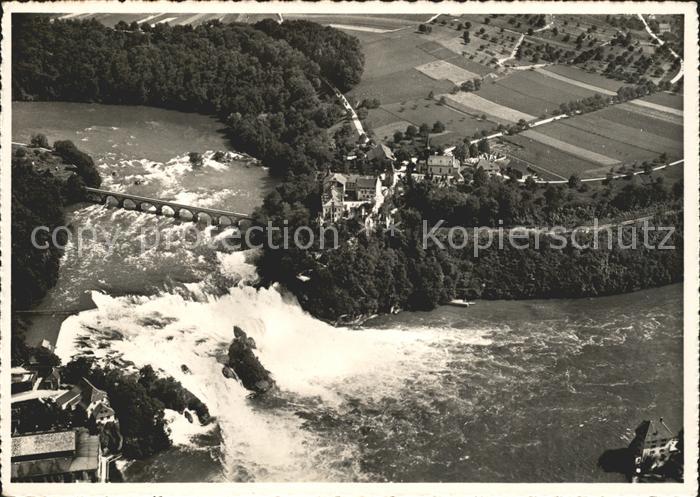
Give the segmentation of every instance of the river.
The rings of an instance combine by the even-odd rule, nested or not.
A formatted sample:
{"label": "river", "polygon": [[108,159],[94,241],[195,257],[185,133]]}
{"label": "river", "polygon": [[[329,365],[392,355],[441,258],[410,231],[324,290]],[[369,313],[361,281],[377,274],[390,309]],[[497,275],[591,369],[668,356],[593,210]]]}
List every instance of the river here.
{"label": "river", "polygon": [[[111,254],[98,241],[87,241],[80,255],[75,243],[68,246],[57,284],[39,308],[82,310],[73,316],[48,318],[30,330],[30,337],[57,336],[57,352],[65,362],[77,354],[89,354],[120,365],[151,366],[174,377],[206,403],[217,422],[203,428],[170,412],[175,447],[148,460],[129,463],[124,472],[128,481],[466,481],[470,482],[623,481],[622,475],[603,473],[595,464],[604,450],[626,446],[636,425],[643,419],[663,416],[674,431],[682,427],[682,285],[676,285],[624,295],[592,299],[535,301],[480,301],[468,308],[444,307],[425,313],[402,313],[373,319],[360,328],[334,328],[305,314],[294,299],[279,288],[256,290],[245,283],[254,279],[253,252],[216,251],[210,248],[189,249],[183,242],[165,250],[138,251],[140,230],[156,226],[169,233],[182,232],[184,224],[146,214],[82,204],[69,211],[73,228],[99,225],[124,232],[123,241]],[[191,171],[186,152],[227,149],[217,123],[207,118],[154,109],[73,104],[13,103],[13,140],[22,141],[32,132],[44,132],[50,139],[69,138],[95,158],[105,178],[104,187],[181,199],[195,204],[250,211],[273,185],[262,169],[242,159],[226,165],[207,159],[201,171]],[[281,390],[274,398],[251,400],[241,386],[220,374],[235,324],[255,339],[261,361],[273,374]],[[207,237],[221,236],[204,229]]]}

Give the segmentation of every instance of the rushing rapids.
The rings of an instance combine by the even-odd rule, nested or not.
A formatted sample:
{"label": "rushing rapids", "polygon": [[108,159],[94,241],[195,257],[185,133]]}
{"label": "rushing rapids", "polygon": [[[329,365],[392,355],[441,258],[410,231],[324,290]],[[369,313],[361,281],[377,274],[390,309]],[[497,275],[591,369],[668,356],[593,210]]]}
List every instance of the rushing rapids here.
{"label": "rushing rapids", "polygon": [[[65,362],[82,353],[126,369],[151,364],[155,370],[174,377],[207,405],[215,421],[204,427],[172,411],[167,412],[175,447],[153,458],[128,464],[124,472],[128,481],[385,481],[619,481],[619,475],[603,474],[595,464],[607,447],[621,445],[641,418],[662,415],[675,430],[682,423],[682,315],[680,285],[613,297],[568,301],[479,302],[467,308],[446,307],[427,313],[404,313],[376,318],[360,328],[333,327],[309,316],[283,288],[253,288],[255,252],[218,251],[209,244],[193,247],[186,237],[193,235],[185,222],[89,204],[70,209],[72,230],[93,228],[121,234],[114,245],[97,236],[71,241],[62,262],[59,282],[40,307],[81,311],[60,322],[49,317],[37,320],[28,335],[56,337],[57,352]],[[226,147],[211,123],[191,124],[187,115],[152,109],[122,109],[106,118],[97,106],[82,104],[23,104],[16,114],[15,133],[45,132],[51,139],[70,138],[94,155],[109,189],[169,197],[182,202],[251,211],[271,185],[262,170],[244,159],[225,164],[212,160],[212,151]],[[236,325],[255,341],[255,353],[278,387],[268,395],[252,396],[241,384],[223,375]],[[194,141],[206,157],[202,169],[193,172],[186,155]],[[173,243],[141,249],[155,227]],[[217,241],[228,234],[209,228],[198,231],[202,241]],[[156,129],[160,140],[150,138]]]}

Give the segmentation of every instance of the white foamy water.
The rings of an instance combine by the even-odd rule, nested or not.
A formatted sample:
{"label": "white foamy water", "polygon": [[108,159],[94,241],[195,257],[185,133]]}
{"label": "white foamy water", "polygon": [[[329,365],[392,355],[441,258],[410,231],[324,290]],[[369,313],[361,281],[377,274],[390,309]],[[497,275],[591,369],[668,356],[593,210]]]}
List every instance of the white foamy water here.
{"label": "white foamy water", "polygon": [[[301,309],[296,301],[275,288],[259,290],[242,284],[232,287],[224,296],[212,296],[198,290],[198,283],[189,285],[195,300],[173,292],[148,297],[127,296],[115,298],[96,291],[91,296],[97,308],[68,318],[63,324],[56,349],[64,363],[87,351],[105,365],[120,366],[131,362],[137,369],[149,363],[162,374],[174,377],[205,403],[221,428],[225,463],[235,480],[237,468],[243,468],[257,480],[316,480],[357,478],[357,475],[339,475],[324,464],[324,460],[336,461],[352,448],[335,446],[302,427],[302,420],[286,409],[258,408],[236,381],[224,377],[221,372],[233,334],[233,325],[241,326],[255,341],[261,361],[272,373],[283,394],[292,394],[295,399],[317,398],[322,405],[339,406],[340,394],[366,397],[391,395],[407,377],[419,375],[444,359],[445,353],[437,344],[455,339],[454,332],[431,329],[357,330],[333,327],[312,318]],[[218,254],[220,272],[244,282],[254,278],[254,267],[245,260],[245,253]],[[168,413],[175,444],[186,444],[202,429],[175,413]],[[473,337],[460,337],[477,345],[490,343],[486,333],[475,332]]]}

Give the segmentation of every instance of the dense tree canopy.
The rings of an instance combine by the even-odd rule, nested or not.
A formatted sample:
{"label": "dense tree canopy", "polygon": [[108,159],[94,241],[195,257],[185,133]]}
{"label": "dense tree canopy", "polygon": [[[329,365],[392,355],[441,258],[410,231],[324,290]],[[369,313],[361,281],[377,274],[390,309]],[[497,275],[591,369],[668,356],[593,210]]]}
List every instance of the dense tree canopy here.
{"label": "dense tree canopy", "polygon": [[254,26],[275,38],[284,40],[294,47],[319,64],[323,76],[344,92],[360,82],[364,67],[364,57],[358,39],[333,28],[320,25],[316,23],[304,20],[291,20],[280,24],[270,19],[265,19]]}
{"label": "dense tree canopy", "polygon": [[218,115],[225,121],[234,145],[264,161],[274,174],[303,173],[315,170],[330,159],[328,139],[323,131],[340,113],[335,99],[321,100],[323,75],[341,88],[348,88],[358,81],[362,71],[363,59],[356,40],[335,30],[310,23],[289,23],[297,28],[273,28],[263,23],[259,27],[211,22],[197,27],[158,25],[112,29],[94,21],[63,21],[34,16],[13,16],[13,98],[23,100],[57,100],[119,104],[149,105]]}

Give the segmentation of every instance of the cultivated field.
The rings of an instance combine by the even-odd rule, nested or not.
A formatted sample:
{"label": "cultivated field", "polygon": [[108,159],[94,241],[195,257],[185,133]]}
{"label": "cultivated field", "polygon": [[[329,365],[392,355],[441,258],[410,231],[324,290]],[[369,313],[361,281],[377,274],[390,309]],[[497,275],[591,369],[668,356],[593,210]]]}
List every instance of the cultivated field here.
{"label": "cultivated field", "polygon": [[[682,144],[683,140],[683,130],[682,121],[678,123],[671,122],[655,118],[636,111],[639,107],[629,105],[627,108],[623,108],[624,104],[599,110],[591,114],[602,118],[611,122],[618,123],[642,132],[649,133],[678,142]],[[633,110],[626,110],[631,107]]]}
{"label": "cultivated field", "polygon": [[119,21],[123,21],[129,24],[135,21],[140,24],[147,23],[153,25],[161,23],[167,23],[171,25],[198,25],[210,20],[218,20],[224,23],[237,22],[256,22],[265,18],[277,18],[276,14],[258,14],[254,15],[246,14],[233,14],[185,13],[139,13],[135,14],[121,13],[86,13],[84,14],[59,14],[54,16],[61,19],[84,20],[93,19],[109,27],[114,27]]}
{"label": "cultivated field", "polygon": [[450,81],[456,85],[461,85],[464,81],[471,80],[480,76],[477,74],[443,60],[438,60],[415,67],[416,69],[431,78],[437,80],[446,80]]}
{"label": "cultivated field", "polygon": [[683,107],[683,94],[673,94],[665,92],[660,92],[655,94],[645,97],[640,100],[642,100],[650,102],[670,108],[676,109],[682,111]]}
{"label": "cultivated field", "polygon": [[548,65],[545,70],[550,73],[554,73],[582,83],[590,85],[600,91],[600,89],[616,93],[619,88],[625,84],[623,82],[611,79],[595,73],[588,72],[574,66],[560,65]]}
{"label": "cultivated field", "polygon": [[[447,48],[428,35],[421,34],[414,28],[385,33],[346,31],[360,40],[365,57],[365,71],[361,82],[348,95],[351,103],[356,104],[365,99],[379,99],[381,108],[369,110],[366,122],[377,138],[381,140],[392,135],[397,129],[403,131],[407,123],[418,125],[425,123],[430,125],[439,120],[446,125],[447,131],[436,138],[436,142],[458,141],[483,129],[492,130],[497,124],[496,120],[489,121],[477,119],[471,114],[479,115],[484,111],[456,109],[440,105],[434,100],[427,100],[430,94],[437,96],[451,92],[459,83],[482,76],[490,72],[489,68],[479,64]],[[438,25],[434,26],[433,34],[440,30],[453,36],[459,36],[456,30]]]}
{"label": "cultivated field", "polygon": [[577,174],[582,177],[586,177],[586,171],[599,167],[599,165],[569,154],[520,134],[503,138],[504,151],[523,162],[538,174],[544,180],[558,180],[567,179],[573,174]]}
{"label": "cultivated field", "polygon": [[612,91],[598,86],[587,83],[553,72],[547,70],[542,68],[537,68],[535,71],[550,78],[565,82],[565,83],[579,87],[595,93],[601,93],[610,96],[616,95],[616,91]]}
{"label": "cultivated field", "polygon": [[393,136],[396,131],[405,132],[407,127],[416,123],[405,121],[395,121],[396,117],[393,115],[391,115],[392,121],[388,124],[381,126],[376,126],[372,121],[371,125],[374,132],[376,138],[384,142],[391,140]]}
{"label": "cultivated field", "polygon": [[647,99],[636,99],[629,102],[634,105],[639,106],[660,112],[676,116],[683,117],[683,110],[656,103]]}
{"label": "cultivated field", "polygon": [[[594,147],[600,142],[604,148],[610,140],[627,146],[626,150],[630,148],[636,150],[631,155],[640,159],[651,159],[665,152],[672,160],[682,157],[683,144],[681,140],[665,137],[657,134],[656,129],[648,131],[605,119],[602,115],[596,112],[569,119],[558,124],[564,129],[567,127],[582,131],[581,135],[575,132],[575,136],[580,136],[583,141],[591,135],[597,139],[589,146],[585,144],[585,148]],[[621,160],[629,160],[624,155]],[[543,128],[547,130],[548,126]]]}
{"label": "cultivated field", "polygon": [[295,19],[303,19],[348,30],[353,30],[382,33],[406,28],[410,29],[418,23],[427,21],[432,15],[427,14],[411,15],[387,15],[359,14],[355,15],[345,14],[307,14],[284,14],[284,19],[292,20]]}
{"label": "cultivated field", "polygon": [[445,95],[446,99],[450,104],[469,113],[482,114],[495,118],[497,122],[507,122],[514,123],[522,119],[529,121],[535,119],[535,116],[499,104],[493,101],[484,98],[474,93],[467,93],[461,92],[454,95]]}
{"label": "cultivated field", "polygon": [[[560,138],[571,138],[572,134],[578,135],[578,133],[572,133],[573,128],[568,127],[562,130],[556,123],[546,127],[546,133],[533,130],[528,130],[521,133],[524,136],[548,146],[555,148],[563,152],[589,162],[595,163],[599,165],[611,166],[617,164],[618,160],[598,152],[582,148]],[[601,152],[606,152],[605,147],[601,147]]]}
{"label": "cultivated field", "polygon": [[[384,105],[382,116],[389,114],[393,116],[395,121],[408,122],[417,126],[425,123],[432,127],[435,121],[440,121],[446,126],[446,132],[452,133],[455,143],[465,137],[469,137],[483,130],[489,131],[498,125],[495,121],[483,120],[473,115],[462,113],[445,105],[441,105],[437,101],[423,99],[401,103]],[[387,135],[379,131],[373,119],[372,124],[376,137],[380,139]],[[382,123],[380,129],[384,130],[386,124]],[[405,125],[401,131],[405,130]]]}
{"label": "cultivated field", "polygon": [[648,118],[658,120],[677,125],[683,126],[683,120],[682,116],[671,114],[651,108],[627,102],[615,106],[616,109],[622,109],[629,112],[635,113]]}
{"label": "cultivated field", "polygon": [[493,81],[485,81],[481,89],[477,94],[489,100],[495,101],[522,112],[535,116],[557,112],[561,103],[584,98],[595,94],[594,92],[569,83],[552,78],[534,71],[516,71],[507,76]]}

